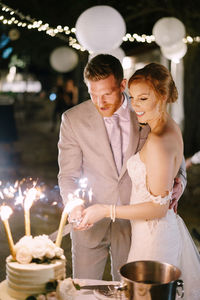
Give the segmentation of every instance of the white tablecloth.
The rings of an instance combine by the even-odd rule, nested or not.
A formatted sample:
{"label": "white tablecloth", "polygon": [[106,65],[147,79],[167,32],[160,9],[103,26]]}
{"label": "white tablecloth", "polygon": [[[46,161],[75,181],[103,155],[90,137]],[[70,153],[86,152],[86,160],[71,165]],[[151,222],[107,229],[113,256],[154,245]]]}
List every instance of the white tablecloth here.
{"label": "white tablecloth", "polygon": [[[79,290],[81,291],[77,291],[77,295],[75,298],[75,300],[94,300],[101,299],[103,300],[110,299],[114,300],[114,298],[110,298],[103,296],[99,295],[96,293],[94,294],[92,290]],[[87,279],[83,280],[78,280],[76,281],[81,283],[81,285],[90,285],[109,284],[117,284],[117,282],[110,281],[96,280]],[[0,300],[15,300],[14,298],[10,297],[7,293],[7,287],[6,280],[0,283]]]}

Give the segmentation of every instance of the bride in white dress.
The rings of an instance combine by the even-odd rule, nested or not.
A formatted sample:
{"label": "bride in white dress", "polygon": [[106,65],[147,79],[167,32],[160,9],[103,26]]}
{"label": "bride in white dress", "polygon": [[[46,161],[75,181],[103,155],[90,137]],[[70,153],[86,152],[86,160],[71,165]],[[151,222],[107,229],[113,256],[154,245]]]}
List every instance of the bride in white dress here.
{"label": "bride in white dress", "polygon": [[183,142],[181,132],[178,126],[167,112],[167,103],[171,103],[177,100],[177,91],[173,80],[168,70],[163,65],[152,63],[139,70],[137,70],[129,80],[129,89],[131,97],[131,103],[140,123],[150,125],[151,131],[146,142],[141,151],[129,159],[127,165],[128,171],[132,181],[132,193],[130,201],[130,205],[122,206],[118,206],[110,208],[110,205],[93,205],[85,209],[83,213],[84,217],[81,226],[90,225],[105,217],[113,217],[124,219],[130,219],[132,228],[132,242],[129,254],[128,261],[145,260],[155,260],[172,264],[180,268],[184,285],[185,293],[184,300],[200,300],[200,256],[186,227],[180,216],[176,215],[173,209],[169,210],[169,204],[171,199],[173,183],[182,161],[183,155]]}

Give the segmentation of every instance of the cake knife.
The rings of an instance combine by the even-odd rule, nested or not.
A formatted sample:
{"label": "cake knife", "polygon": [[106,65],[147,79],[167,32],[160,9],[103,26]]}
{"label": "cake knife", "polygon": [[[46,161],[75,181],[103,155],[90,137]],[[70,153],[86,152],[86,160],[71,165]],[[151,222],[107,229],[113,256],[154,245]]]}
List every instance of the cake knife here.
{"label": "cake knife", "polygon": [[[64,236],[70,233],[70,232],[72,228],[73,224],[70,223],[66,225],[65,226],[63,230],[62,236]],[[54,242],[56,241],[56,237],[57,237],[58,230],[56,230],[56,231],[52,233],[49,235],[49,239],[50,239]]]}
{"label": "cake knife", "polygon": [[90,285],[80,286],[81,291],[82,289],[91,290],[98,290],[107,292],[110,291],[110,292],[117,291],[120,287],[119,285],[111,284],[101,284],[97,285]]}

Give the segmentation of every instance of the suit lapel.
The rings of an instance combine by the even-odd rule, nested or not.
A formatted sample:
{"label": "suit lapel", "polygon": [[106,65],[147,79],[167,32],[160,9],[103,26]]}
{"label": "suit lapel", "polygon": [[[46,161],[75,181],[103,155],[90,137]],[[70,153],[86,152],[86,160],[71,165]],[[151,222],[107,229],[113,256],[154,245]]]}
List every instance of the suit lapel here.
{"label": "suit lapel", "polygon": [[138,122],[136,114],[130,110],[130,125],[129,144],[124,158],[123,165],[119,176],[118,173],[114,158],[110,144],[104,121],[103,118],[97,110],[91,101],[91,108],[88,114],[88,118],[91,129],[91,133],[95,135],[94,138],[98,142],[98,146],[101,151],[99,152],[103,153],[107,164],[109,163],[112,171],[111,172],[121,179],[127,169],[127,160],[138,151],[140,150],[146,140],[147,136],[149,132],[149,127],[142,128],[141,130]]}

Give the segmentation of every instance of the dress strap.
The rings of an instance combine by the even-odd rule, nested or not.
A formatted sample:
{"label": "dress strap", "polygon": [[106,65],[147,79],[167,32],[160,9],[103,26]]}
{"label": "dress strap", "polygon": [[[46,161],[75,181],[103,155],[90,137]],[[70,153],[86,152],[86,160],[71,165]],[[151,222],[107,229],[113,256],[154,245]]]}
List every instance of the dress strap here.
{"label": "dress strap", "polygon": [[156,196],[152,195],[152,194],[149,188],[147,176],[146,177],[146,187],[150,197],[150,200],[155,203],[162,205],[165,205],[170,199],[171,201],[172,195],[172,190],[170,191],[166,191],[167,195],[162,197],[161,195]]}
{"label": "dress strap", "polygon": [[170,200],[171,200],[172,195],[172,191],[170,191],[166,196],[162,197],[161,195],[156,196],[152,195],[149,191],[150,196],[150,200],[155,203],[162,205],[168,204],[166,203]]}

